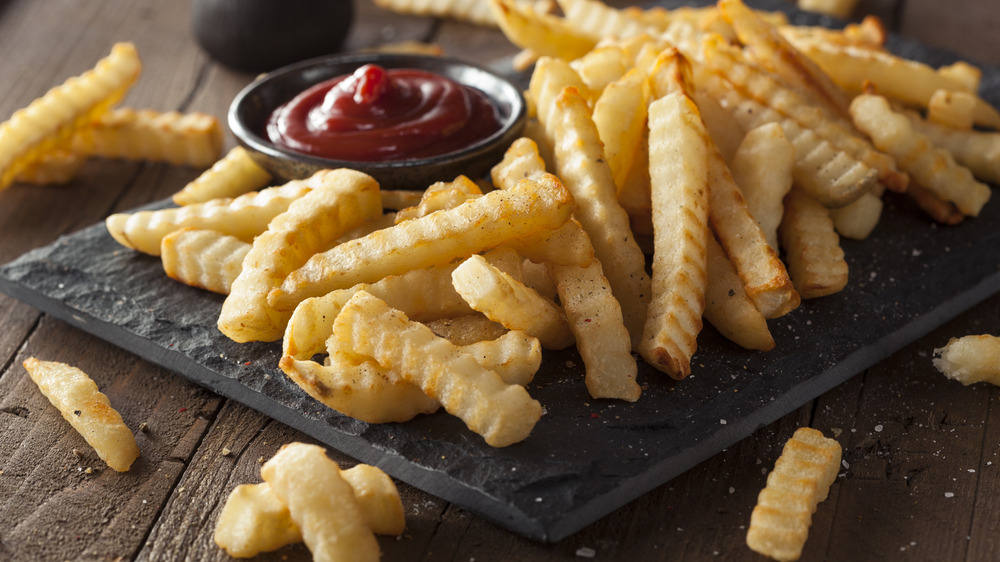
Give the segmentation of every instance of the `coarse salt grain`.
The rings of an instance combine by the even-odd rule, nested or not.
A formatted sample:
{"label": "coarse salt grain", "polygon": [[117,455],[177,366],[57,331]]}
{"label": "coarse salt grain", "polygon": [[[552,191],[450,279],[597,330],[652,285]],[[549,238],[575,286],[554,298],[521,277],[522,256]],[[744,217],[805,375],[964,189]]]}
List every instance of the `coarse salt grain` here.
{"label": "coarse salt grain", "polygon": [[954,493],[950,492],[945,492],[944,495],[946,498],[950,498],[954,497]]}

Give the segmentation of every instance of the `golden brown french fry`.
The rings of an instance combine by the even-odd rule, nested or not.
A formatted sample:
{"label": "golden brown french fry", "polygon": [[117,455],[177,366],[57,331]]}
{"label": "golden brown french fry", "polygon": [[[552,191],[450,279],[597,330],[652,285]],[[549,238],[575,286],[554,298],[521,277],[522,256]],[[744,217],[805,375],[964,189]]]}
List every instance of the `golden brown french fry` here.
{"label": "golden brown french fry", "polygon": [[565,315],[558,306],[502,271],[492,266],[481,255],[472,255],[453,271],[452,280],[455,289],[472,308],[484,314],[490,319],[503,325],[510,330],[519,330],[537,338],[547,349],[564,349],[574,343],[574,337],[568,326]]}
{"label": "golden brown french fry", "polygon": [[567,61],[575,59],[590,51],[596,45],[597,40],[577,29],[564,19],[550,14],[540,14],[512,0],[490,0],[494,16],[500,29],[511,43],[542,56],[556,57]]}
{"label": "golden brown french fry", "polygon": [[[934,92],[940,90],[963,91],[975,95],[976,89],[970,89],[970,81],[963,77],[958,79],[955,72],[940,72],[923,63],[899,57],[890,53],[846,45],[833,45],[825,43],[814,43],[802,46],[804,52],[845,89],[851,92],[860,92],[868,85],[873,86],[879,93],[912,106],[927,107]],[[975,124],[1000,129],[1000,113],[987,102],[976,97]]]}
{"label": "golden brown french fry", "polygon": [[825,500],[839,468],[841,459],[841,447],[835,440],[824,437],[819,431],[809,428],[799,428],[785,445],[773,471],[768,475],[766,487],[762,490],[752,514],[746,537],[747,545],[753,550],[777,560],[788,561],[797,560],[806,541],[813,513],[818,503]]}
{"label": "golden brown french fry", "polygon": [[[532,73],[529,85],[528,96],[535,108],[535,112],[547,142],[538,144],[540,150],[546,144],[554,148],[553,137],[549,131],[550,114],[555,106],[555,101],[565,88],[573,87],[587,99],[591,97],[587,86],[572,67],[565,61],[552,57],[543,56],[538,61]],[[550,166],[554,166],[555,160],[545,159]]]}
{"label": "golden brown french fry", "polygon": [[708,156],[710,224],[724,250],[745,284],[747,294],[765,317],[769,319],[778,317],[788,313],[800,304],[800,296],[796,291],[786,269],[749,210],[720,152],[710,144]]}
{"label": "golden brown french fry", "polygon": [[65,145],[74,131],[104,112],[121,100],[141,72],[141,62],[133,43],[116,43],[108,56],[100,60],[92,69],[57,86],[24,108],[17,111],[6,121],[0,124],[0,190],[6,188],[26,168],[44,154]]}
{"label": "golden brown french fry", "polygon": [[482,192],[478,185],[466,176],[462,175],[449,182],[437,182],[426,189],[417,204],[397,211],[395,220],[397,224],[404,221],[428,215],[434,211],[453,208],[470,199],[482,195]]}
{"label": "golden brown french fry", "polygon": [[291,310],[304,299],[360,283],[376,281],[384,277],[434,265],[439,265],[540,232],[557,228],[567,221],[573,211],[573,197],[556,177],[547,174],[536,181],[524,180],[510,190],[496,190],[457,207],[401,223],[342,244],[312,257],[303,266],[289,274],[281,286],[273,290],[268,297],[270,305],[278,310]]}
{"label": "golden brown french fry", "polygon": [[[553,282],[585,366],[585,383],[592,397],[636,401],[642,392],[636,380],[637,364],[631,353],[631,338],[624,324],[620,305],[611,292],[609,283],[598,260],[593,260],[589,266],[561,265],[551,260],[546,260],[550,281]],[[529,178],[544,173],[544,163],[538,154],[536,145],[526,138],[512,144],[501,163],[494,167],[492,175],[498,188],[505,189],[513,185],[518,178]],[[580,239],[590,245],[589,238],[576,221],[567,224],[577,231]]]}
{"label": "golden brown french fry", "polygon": [[828,210],[816,201],[800,191],[793,189],[785,198],[785,213],[779,230],[789,273],[800,296],[805,299],[825,296],[842,290],[846,285],[848,278],[848,267]]}
{"label": "golden brown french fry", "polygon": [[252,160],[244,147],[234,147],[221,159],[172,196],[172,200],[176,205],[181,206],[203,202],[218,198],[236,197],[245,193],[263,188],[271,181],[271,175]]}
{"label": "golden brown french fry", "polygon": [[30,356],[23,364],[31,379],[51,404],[57,408],[62,416],[94,449],[98,455],[109,467],[118,472],[127,472],[140,453],[134,435],[125,424],[121,416],[111,405],[107,396],[100,392],[95,382],[83,371],[67,364],[53,361],[42,361]]}
{"label": "golden brown french fry", "polygon": [[230,293],[223,303],[217,324],[223,334],[237,342],[280,340],[292,311],[274,310],[267,302],[267,293],[279,285],[289,273],[304,264],[311,256],[327,248],[346,231],[382,214],[378,182],[363,172],[342,168],[334,170],[321,170],[308,179],[314,189],[289,205],[288,210],[280,214],[270,222],[266,231],[254,239],[252,248],[244,260],[241,272],[231,286]]}
{"label": "golden brown french fry", "polygon": [[589,91],[599,95],[607,85],[622,77],[628,70],[624,51],[616,45],[612,44],[599,45],[578,59],[573,60],[569,63],[586,85]]}
{"label": "golden brown french fry", "polygon": [[967,92],[943,90],[937,90],[928,101],[927,112],[928,121],[959,130],[971,130],[974,124],[977,101],[976,96]]}
{"label": "golden brown french fry", "polygon": [[[798,126],[812,131],[855,160],[877,171],[879,181],[888,188],[897,191],[904,191],[909,180],[907,175],[899,171],[893,159],[877,150],[851,127],[850,122],[810,105],[806,99],[784,85],[770,73],[744,59],[739,51],[713,38],[704,42],[706,65],[717,74],[722,72],[726,81],[746,98],[755,100],[794,122]],[[827,206],[841,206],[851,202],[870,188],[871,184],[860,184],[860,189],[841,194],[831,194],[828,189],[812,189],[804,176],[805,169],[797,172],[796,182]],[[786,135],[796,145],[796,135],[782,122]],[[800,154],[797,146],[797,161],[806,161],[811,154],[806,153]]]}
{"label": "golden brown french fry", "polygon": [[914,111],[905,111],[904,113],[916,131],[926,136],[934,145],[949,151],[957,162],[969,168],[979,180],[1000,184],[1000,133],[975,130],[957,130],[924,120]]}
{"label": "golden brown french fry", "polygon": [[522,179],[533,179],[545,173],[545,163],[540,155],[537,143],[533,139],[522,137],[513,142],[505,152],[503,159],[491,169],[491,179],[495,187],[499,189],[506,189],[513,186]]}
{"label": "golden brown french fry", "polygon": [[795,152],[794,146],[787,140],[781,127],[776,123],[769,123],[756,128],[747,133],[730,161],[730,169],[734,179],[745,199],[749,210],[760,226],[772,248],[778,251],[777,229],[783,213],[783,199],[792,186]]}
{"label": "golden brown french fry", "polygon": [[[235,487],[230,493],[218,517],[213,537],[214,543],[235,558],[251,558],[262,552],[272,552],[284,546],[302,542],[301,530],[292,519],[288,508],[277,496],[266,481],[256,484],[242,484]],[[391,478],[377,467],[365,464],[358,464],[348,469],[340,471],[340,475],[351,488],[359,507],[373,533],[385,535],[399,535],[405,530],[405,517],[400,495]]]}
{"label": "golden brown french fry", "polygon": [[697,346],[697,336],[702,327],[707,279],[706,241],[708,236],[709,195],[708,170],[709,138],[694,103],[680,90],[669,94],[651,103],[649,109],[649,127],[650,174],[652,183],[652,218],[654,229],[654,250],[652,268],[652,294],[647,317],[638,350],[650,364],[677,380],[690,375],[690,362]]}
{"label": "golden brown french fry", "polygon": [[750,9],[740,0],[719,0],[718,6],[728,21],[733,25],[741,42],[749,47],[756,61],[769,67],[779,76],[798,90],[836,115],[846,119],[849,98],[817,64],[804,55],[784,38],[776,27]]}
{"label": "golden brown french fry", "polygon": [[292,443],[284,446],[261,467],[261,477],[268,483],[279,500],[287,506],[292,519],[301,530],[304,542],[316,560],[332,561],[336,560],[377,561],[380,556],[379,546],[368,524],[351,487],[343,478],[337,463],[327,457],[324,449],[318,446],[301,443]]}
{"label": "golden brown french fry", "polygon": [[283,185],[247,193],[233,199],[222,198],[175,208],[114,214],[105,219],[106,227],[114,239],[124,246],[152,255],[159,255],[162,238],[172,232],[185,227],[213,230],[232,236],[249,243],[256,236],[265,231],[269,222],[275,217],[285,211],[294,200],[309,192],[313,188],[309,180],[294,180]]}
{"label": "golden brown french fry", "polygon": [[274,551],[284,546],[302,541],[301,531],[292,519],[287,507],[281,502],[267,483],[237,485],[229,494],[216,522],[213,538],[216,545],[225,550],[228,555],[237,558],[252,558],[260,553]]}
{"label": "golden brown french fry", "polygon": [[420,387],[429,396],[438,400],[447,411],[463,420],[471,430],[481,435],[490,446],[505,447],[526,438],[542,414],[541,405],[530,397],[522,386],[505,384],[497,374],[484,368],[476,362],[474,357],[434,334],[427,326],[409,320],[401,312],[391,309],[382,301],[363,291],[358,291],[342,309],[334,325],[334,336],[340,343],[342,349],[352,349],[357,354],[370,357],[383,366],[397,370],[408,381]]}
{"label": "golden brown french fry", "polygon": [[786,136],[796,149],[795,183],[829,206],[833,207],[846,205],[872,189],[878,181],[878,171],[858,160],[809,128],[732,88],[720,75],[710,72],[701,72],[695,75],[700,80],[698,84],[725,106],[733,118],[739,121],[744,130],[749,130],[767,123],[775,122],[780,124]]}
{"label": "golden brown french fry", "polygon": [[395,371],[384,369],[376,362],[342,354],[338,344],[332,344],[328,366],[309,360],[296,359],[286,355],[279,360],[279,368],[296,384],[317,401],[338,412],[367,423],[387,423],[408,421],[419,415],[432,413],[440,409],[440,404],[416,386],[400,378]]}
{"label": "golden brown french fry", "polygon": [[704,316],[724,337],[745,348],[766,351],[773,349],[775,344],[764,317],[746,294],[743,282],[713,235],[709,235],[707,241],[707,285],[705,293],[705,307]]}
{"label": "golden brown french fry", "polygon": [[221,155],[223,139],[220,124],[215,116],[198,112],[182,114],[178,112],[159,112],[151,109],[113,108],[97,116],[76,130],[69,143],[71,149],[80,155],[168,162],[174,165],[205,167],[212,165]]}
{"label": "golden brown french fry", "polygon": [[228,295],[234,282],[242,270],[244,257],[251,251],[251,245],[236,238],[215,231],[190,228],[183,228],[166,235],[161,242],[161,259],[165,274],[170,278],[185,284],[218,293]]}
{"label": "golden brown french fry", "polygon": [[977,382],[985,382],[996,385],[1000,385],[1000,337],[983,333],[982,335],[971,335],[950,339],[944,347],[934,349],[933,364],[938,370],[949,378],[959,381],[965,386]]}
{"label": "golden brown french fry", "polygon": [[597,130],[590,116],[586,102],[575,88],[567,87],[553,100],[547,120],[543,121],[555,148],[557,173],[576,200],[575,217],[590,237],[595,254],[611,284],[613,293],[621,305],[624,320],[635,345],[641,335],[649,299],[649,277],[645,270],[645,259],[630,228],[628,215],[617,201],[617,192],[611,172],[603,153]]}
{"label": "golden brown french fry", "polygon": [[893,110],[884,97],[870,94],[862,94],[851,102],[851,112],[857,127],[871,137],[876,146],[893,155],[913,178],[923,186],[933,191],[940,197],[954,204],[965,215],[976,216],[991,196],[991,189],[986,185],[976,181],[968,169],[957,164],[949,152],[935,147],[927,137],[914,130],[909,119]]}
{"label": "golden brown french fry", "polygon": [[882,198],[883,190],[880,185],[847,206],[829,210],[837,233],[846,238],[860,240],[867,238],[877,225],[880,219],[884,205]]}
{"label": "golden brown french fry", "polygon": [[644,133],[650,90],[645,74],[640,69],[632,68],[619,79],[612,82],[605,87],[595,103],[592,117],[600,138],[604,146],[604,152],[619,193],[635,160],[635,155],[643,149]]}

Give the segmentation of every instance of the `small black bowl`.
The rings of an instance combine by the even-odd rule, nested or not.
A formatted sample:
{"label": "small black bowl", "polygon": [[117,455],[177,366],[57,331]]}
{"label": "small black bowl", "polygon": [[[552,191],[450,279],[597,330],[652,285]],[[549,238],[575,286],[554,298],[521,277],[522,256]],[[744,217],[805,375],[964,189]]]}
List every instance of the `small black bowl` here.
{"label": "small black bowl", "polygon": [[[239,143],[247,149],[253,159],[277,178],[285,180],[306,178],[321,169],[350,168],[372,175],[384,189],[424,189],[433,182],[454,180],[459,174],[475,178],[486,175],[490,168],[501,160],[505,150],[522,132],[526,118],[526,104],[520,90],[509,81],[485,69],[462,61],[434,56],[371,53],[328,56],[312,59],[284,67],[260,77],[241,91],[232,102],[228,115],[228,123]],[[502,125],[501,129],[489,137],[460,150],[435,157],[383,162],[366,162],[335,160],[303,154],[272,143],[264,135],[266,121],[274,110],[310,86],[329,79],[351,73],[364,64],[376,64],[386,68],[410,68],[436,73],[484,92],[498,107]]]}

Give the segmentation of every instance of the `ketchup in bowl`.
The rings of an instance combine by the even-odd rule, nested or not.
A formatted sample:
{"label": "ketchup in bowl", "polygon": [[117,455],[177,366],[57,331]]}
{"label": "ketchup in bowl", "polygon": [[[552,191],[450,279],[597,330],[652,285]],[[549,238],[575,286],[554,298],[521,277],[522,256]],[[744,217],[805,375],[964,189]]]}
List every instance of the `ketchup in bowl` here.
{"label": "ketchup in bowl", "polygon": [[486,95],[476,89],[428,71],[405,68],[386,69],[373,63],[360,66],[353,74],[339,76],[312,86],[277,108],[266,121],[266,135],[271,142],[297,152],[337,160],[366,162],[393,161],[425,158],[451,153],[489,137],[501,129],[501,118],[497,108]]}

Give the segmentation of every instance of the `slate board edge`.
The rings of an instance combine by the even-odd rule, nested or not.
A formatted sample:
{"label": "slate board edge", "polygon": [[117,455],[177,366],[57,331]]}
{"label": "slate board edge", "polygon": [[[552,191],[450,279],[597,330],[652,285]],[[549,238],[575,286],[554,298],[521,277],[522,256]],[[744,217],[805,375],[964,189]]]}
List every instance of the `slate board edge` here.
{"label": "slate board edge", "polygon": [[[691,469],[721,451],[752,435],[758,429],[774,422],[883,360],[980,303],[1000,292],[1000,271],[961,294],[942,302],[937,307],[881,339],[874,345],[864,347],[849,355],[835,366],[790,389],[772,402],[683,452],[655,466],[643,474],[630,480],[624,480],[618,489],[581,506],[547,528],[547,535],[538,539],[547,542],[557,542]],[[605,515],[593,517],[596,504]],[[631,489],[629,494],[621,494],[623,488]]]}
{"label": "slate board edge", "polygon": [[[0,291],[92,335],[126,350],[151,363],[177,374],[211,391],[238,402],[327,444],[336,444],[336,449],[364,463],[377,466],[392,476],[468,510],[528,538],[539,541],[546,541],[549,534],[544,525],[532,519],[512,504],[473,488],[461,481],[427,468],[407,462],[392,452],[376,448],[360,437],[341,432],[329,426],[316,423],[299,412],[282,405],[234,380],[214,372],[180,352],[165,349],[152,341],[114,323],[106,322],[4,276],[5,266],[0,268]],[[477,496],[478,501],[468,501],[470,496]]]}
{"label": "slate board edge", "polygon": [[[325,443],[336,443],[338,450],[363,462],[378,466],[393,476],[532,540],[554,543],[578,531],[653,489],[689,470],[718,452],[746,438],[759,428],[771,423],[900,350],[907,345],[1000,291],[1000,272],[991,275],[967,291],[940,303],[937,307],[886,336],[875,346],[867,346],[853,353],[835,366],[790,389],[772,402],[667,461],[660,462],[641,475],[621,482],[616,488],[557,518],[541,521],[530,518],[513,504],[485,494],[461,481],[414,464],[374,447],[363,439],[311,421],[298,412],[279,404],[231,379],[215,373],[182,353],[168,350],[118,325],[97,319],[58,300],[4,277],[0,267],[0,290],[96,337],[115,343],[157,365],[176,373],[212,391],[237,401]],[[468,501],[474,495],[478,501]]]}

